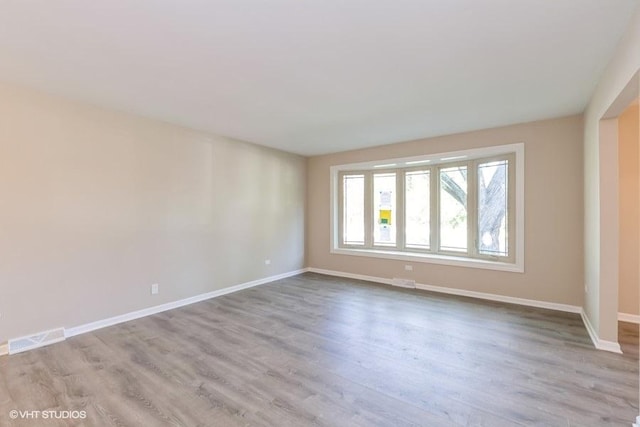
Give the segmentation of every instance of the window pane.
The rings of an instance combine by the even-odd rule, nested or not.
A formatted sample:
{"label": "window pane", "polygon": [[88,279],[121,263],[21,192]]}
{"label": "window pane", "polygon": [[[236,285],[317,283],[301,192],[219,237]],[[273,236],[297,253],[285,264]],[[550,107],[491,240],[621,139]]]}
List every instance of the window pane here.
{"label": "window pane", "polygon": [[405,177],[405,241],[407,247],[428,249],[430,245],[430,172],[428,171],[416,171],[406,172]]}
{"label": "window pane", "polygon": [[508,174],[508,160],[478,164],[478,231],[479,253],[484,254],[502,256],[508,256],[507,216],[508,204],[507,178]]}
{"label": "window pane", "polygon": [[396,173],[381,173],[373,175],[374,197],[374,244],[379,245],[384,245],[395,246],[396,242]]}
{"label": "window pane", "polygon": [[450,251],[467,252],[467,166],[457,166],[444,168],[440,169],[440,250]]}
{"label": "window pane", "polygon": [[364,175],[345,175],[343,182],[343,204],[344,208],[343,227],[343,244],[350,244],[363,245],[365,228],[364,221]]}

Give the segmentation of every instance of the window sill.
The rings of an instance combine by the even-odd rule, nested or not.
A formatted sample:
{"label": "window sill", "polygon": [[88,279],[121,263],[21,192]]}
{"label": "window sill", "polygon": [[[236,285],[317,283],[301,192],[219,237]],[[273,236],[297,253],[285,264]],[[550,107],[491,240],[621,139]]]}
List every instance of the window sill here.
{"label": "window sill", "polygon": [[511,272],[524,273],[524,266],[519,264],[460,257],[409,252],[380,250],[372,249],[332,248],[330,252],[333,254],[343,255],[358,256],[396,260],[437,264],[453,266],[475,268]]}

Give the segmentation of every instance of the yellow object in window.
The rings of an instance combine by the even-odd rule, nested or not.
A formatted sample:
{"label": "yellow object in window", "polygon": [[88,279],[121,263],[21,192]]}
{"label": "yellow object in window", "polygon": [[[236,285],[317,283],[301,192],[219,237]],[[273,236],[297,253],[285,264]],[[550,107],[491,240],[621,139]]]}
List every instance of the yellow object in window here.
{"label": "yellow object in window", "polygon": [[379,210],[379,223],[382,224],[391,225],[391,215],[392,211],[388,209],[383,209]]}

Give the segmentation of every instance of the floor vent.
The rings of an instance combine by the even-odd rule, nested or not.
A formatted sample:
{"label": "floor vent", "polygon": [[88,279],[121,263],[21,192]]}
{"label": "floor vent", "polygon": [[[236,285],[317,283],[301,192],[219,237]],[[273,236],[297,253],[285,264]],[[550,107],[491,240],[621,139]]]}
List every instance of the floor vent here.
{"label": "floor vent", "polygon": [[9,340],[8,344],[9,350],[9,354],[14,354],[41,347],[65,340],[64,329],[62,328],[51,330],[30,336]]}
{"label": "floor vent", "polygon": [[394,278],[393,277],[391,284],[394,286],[406,288],[416,288],[416,284],[415,280],[406,279]]}

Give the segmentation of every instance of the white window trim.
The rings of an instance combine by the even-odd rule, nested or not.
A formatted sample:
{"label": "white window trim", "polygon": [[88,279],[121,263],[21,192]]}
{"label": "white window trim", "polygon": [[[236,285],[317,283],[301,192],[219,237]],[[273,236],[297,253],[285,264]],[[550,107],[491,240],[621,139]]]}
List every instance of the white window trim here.
{"label": "white window trim", "polygon": [[[524,273],[525,245],[525,200],[525,154],[524,143],[517,143],[503,145],[410,157],[399,158],[330,166],[330,254],[357,256],[426,263]],[[385,165],[392,167],[409,167],[411,162],[440,163],[443,159],[460,158],[464,157],[466,160],[508,154],[515,154],[515,182],[515,255],[513,263],[472,258],[402,251],[353,248],[339,247],[339,229],[338,225],[340,216],[338,199],[339,189],[339,181],[338,176],[341,171],[360,170],[372,169],[376,166]]]}

